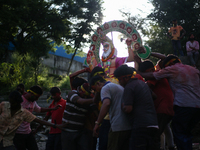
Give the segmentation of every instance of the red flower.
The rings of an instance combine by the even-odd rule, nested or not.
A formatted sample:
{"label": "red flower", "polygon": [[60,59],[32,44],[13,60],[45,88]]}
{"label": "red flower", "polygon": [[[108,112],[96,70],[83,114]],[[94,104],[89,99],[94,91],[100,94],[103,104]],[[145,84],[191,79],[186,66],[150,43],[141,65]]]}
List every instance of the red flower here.
{"label": "red flower", "polygon": [[124,23],[120,23],[119,27],[123,29],[125,28],[125,24]]}
{"label": "red flower", "polygon": [[127,31],[129,34],[132,32],[132,28],[130,27],[129,28],[128,26]]}
{"label": "red flower", "polygon": [[111,26],[113,27],[113,28],[117,26],[117,23],[116,22],[112,22]]}
{"label": "red flower", "polygon": [[137,40],[137,36],[138,35],[134,34],[132,36],[133,41]]}
{"label": "red flower", "polygon": [[100,28],[97,28],[98,35],[101,31],[102,33],[102,28],[98,27]]}
{"label": "red flower", "polygon": [[93,41],[96,42],[98,37],[95,35],[93,35],[92,38]]}
{"label": "red flower", "polygon": [[140,45],[141,44],[137,43],[134,45],[134,47],[136,50],[139,49]]}
{"label": "red flower", "polygon": [[93,52],[95,49],[95,45],[91,45],[90,48]]}
{"label": "red flower", "polygon": [[104,26],[105,29],[108,29],[109,28],[109,24],[107,23],[105,23]]}

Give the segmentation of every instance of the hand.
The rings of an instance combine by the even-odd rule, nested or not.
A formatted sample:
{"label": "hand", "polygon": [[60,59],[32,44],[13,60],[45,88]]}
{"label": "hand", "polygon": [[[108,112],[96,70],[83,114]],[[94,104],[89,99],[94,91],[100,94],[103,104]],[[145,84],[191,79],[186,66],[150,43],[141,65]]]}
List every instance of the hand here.
{"label": "hand", "polygon": [[65,123],[61,124],[56,124],[56,128],[60,128],[58,129],[62,130],[66,127],[68,127],[66,126],[70,123]]}
{"label": "hand", "polygon": [[99,133],[99,125],[97,124],[95,124],[93,131],[93,136],[98,137]]}
{"label": "hand", "polygon": [[86,69],[85,67],[85,72],[91,72],[91,71],[89,67],[87,67]]}
{"label": "hand", "polygon": [[53,110],[57,110],[58,108],[62,108],[62,105],[59,104],[53,108]]}
{"label": "hand", "polygon": [[143,46],[139,47],[140,48],[136,51],[140,54],[143,53],[146,53],[146,51],[144,47]]}

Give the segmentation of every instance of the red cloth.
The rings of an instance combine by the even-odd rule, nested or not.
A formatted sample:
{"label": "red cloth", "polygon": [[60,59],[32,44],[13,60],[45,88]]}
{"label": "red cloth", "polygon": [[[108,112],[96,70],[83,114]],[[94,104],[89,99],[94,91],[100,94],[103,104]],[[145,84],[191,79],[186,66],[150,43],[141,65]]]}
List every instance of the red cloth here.
{"label": "red cloth", "polygon": [[143,78],[140,74],[136,74],[135,77],[136,78],[138,78],[138,80],[141,80],[145,82]]}
{"label": "red cloth", "polygon": [[[62,107],[63,108],[59,108],[56,110],[51,111],[47,112],[47,114],[45,115],[50,116],[51,116],[52,119],[51,122],[52,123],[54,124],[56,120],[56,124],[62,124],[62,119],[63,115],[66,105],[66,99],[65,101],[62,97],[57,103],[55,106],[54,102],[54,99],[52,102],[49,107],[49,108],[53,108],[57,105],[59,105],[59,103]],[[61,130],[60,129],[51,127],[49,134],[61,133]]]}
{"label": "red cloth", "polygon": [[165,114],[173,116],[174,115],[173,106],[173,102],[174,98],[173,93],[167,79],[165,78],[158,80],[148,80],[147,83],[150,84],[150,87],[153,92],[157,95],[157,99],[155,100],[154,101],[155,108],[157,113],[165,113]]}

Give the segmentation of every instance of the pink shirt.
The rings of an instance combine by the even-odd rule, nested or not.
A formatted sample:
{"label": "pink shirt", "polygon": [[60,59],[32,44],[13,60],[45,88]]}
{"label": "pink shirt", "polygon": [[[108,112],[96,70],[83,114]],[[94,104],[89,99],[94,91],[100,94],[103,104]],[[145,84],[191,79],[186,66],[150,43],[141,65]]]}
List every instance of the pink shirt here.
{"label": "pink shirt", "polygon": [[186,44],[186,48],[187,52],[194,50],[189,47],[193,47],[198,50],[196,50],[197,52],[199,49],[199,42],[197,41],[193,41],[193,43],[190,41],[189,40]]}
{"label": "pink shirt", "polygon": [[[39,112],[37,113],[41,112],[41,107],[38,106],[36,102],[37,101],[32,102],[28,101],[24,96],[22,96],[23,100],[22,104],[21,102],[22,107],[26,109],[30,112],[32,113],[33,111],[35,112]],[[24,123],[23,121],[17,130],[16,133],[25,134],[29,134],[31,132],[30,123],[24,121]]]}
{"label": "pink shirt", "polygon": [[169,66],[165,68],[153,73],[154,77],[158,80],[162,79],[163,78],[167,78],[174,94],[174,105],[176,105],[182,107],[191,107],[200,108],[200,73],[198,69],[195,69],[195,68],[188,65],[185,65],[181,63],[176,63],[175,65]]}

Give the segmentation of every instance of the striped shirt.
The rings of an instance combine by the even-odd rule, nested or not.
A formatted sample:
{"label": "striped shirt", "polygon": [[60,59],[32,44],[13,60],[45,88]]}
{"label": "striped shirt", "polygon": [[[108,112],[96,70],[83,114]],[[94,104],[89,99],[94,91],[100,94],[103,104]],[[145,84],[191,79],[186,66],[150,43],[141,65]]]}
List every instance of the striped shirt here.
{"label": "striped shirt", "polygon": [[84,126],[86,118],[86,114],[88,111],[87,107],[85,107],[79,104],[77,104],[77,100],[80,98],[77,92],[78,91],[72,90],[67,96],[67,100],[66,107],[64,111],[64,114],[62,119],[63,123],[69,123],[67,127],[66,126],[65,131],[74,132],[78,131],[84,128]]}

